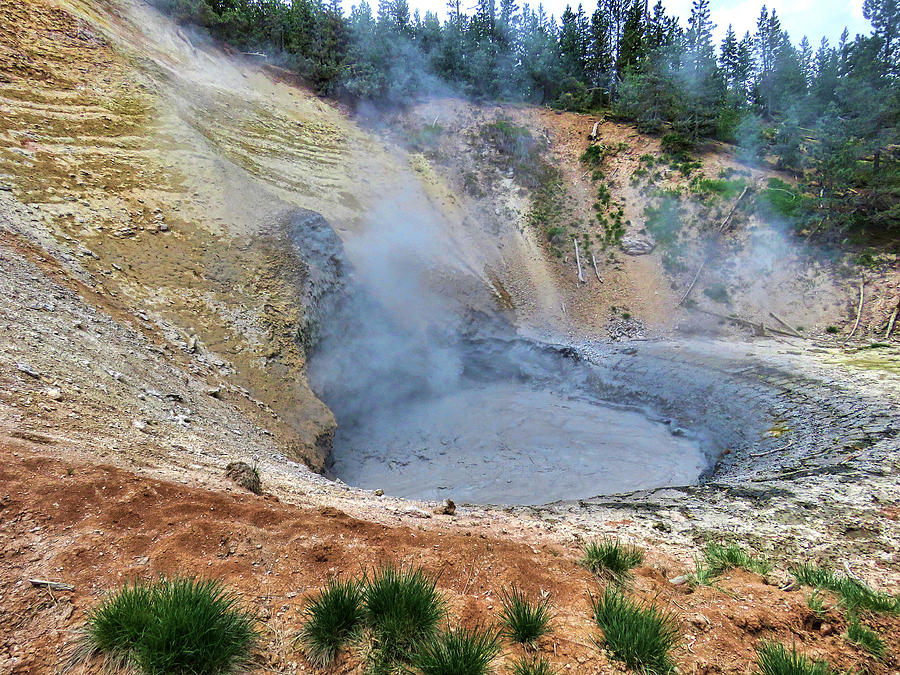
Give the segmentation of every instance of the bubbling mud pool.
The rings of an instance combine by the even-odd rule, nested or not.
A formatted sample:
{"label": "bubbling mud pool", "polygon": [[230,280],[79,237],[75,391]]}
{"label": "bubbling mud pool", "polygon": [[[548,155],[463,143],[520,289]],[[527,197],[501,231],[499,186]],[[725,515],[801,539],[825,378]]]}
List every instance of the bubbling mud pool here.
{"label": "bubbling mud pool", "polygon": [[634,410],[572,398],[551,391],[537,390],[519,382],[468,386],[444,396],[411,403],[391,418],[339,428],[334,441],[332,471],[345,482],[368,489],[382,488],[391,495],[420,499],[451,499],[474,503],[535,504],[664,486],[694,483],[707,464],[697,441],[672,433],[671,427]]}

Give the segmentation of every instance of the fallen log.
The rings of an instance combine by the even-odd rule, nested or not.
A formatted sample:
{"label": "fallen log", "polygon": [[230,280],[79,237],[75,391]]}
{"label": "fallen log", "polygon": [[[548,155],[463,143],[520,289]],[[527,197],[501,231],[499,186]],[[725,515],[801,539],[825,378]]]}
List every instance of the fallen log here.
{"label": "fallen log", "polygon": [[796,337],[795,335],[778,329],[767,326],[762,323],[756,322],[732,315],[727,315],[699,308],[690,308],[696,311],[722,319],[730,321],[753,328],[764,333],[766,331],[779,335],[790,337]]}
{"label": "fallen log", "polygon": [[[741,193],[722,222],[717,229],[715,233],[717,237],[723,233],[726,227],[737,207],[749,189],[749,186],[746,186]],[[707,253],[690,283],[687,289],[677,304],[677,306],[681,306],[690,294],[705,266],[708,261],[711,254]]]}
{"label": "fallen log", "polygon": [[885,334],[884,338],[885,340],[889,339],[894,327],[898,314],[900,311],[900,301],[899,299],[897,304],[889,320]]}
{"label": "fallen log", "polygon": [[843,343],[845,345],[853,336],[859,326],[864,299],[864,280],[861,279],[859,289],[859,300],[857,310],[855,323],[850,333]]}
{"label": "fallen log", "polygon": [[790,331],[797,337],[804,337],[794,328],[779,317],[773,312],[770,311],[768,314],[780,324]]}
{"label": "fallen log", "polygon": [[581,283],[584,283],[585,281],[582,270],[578,245],[577,238],[573,237],[573,240],[575,248],[575,252],[578,274],[578,278]]}
{"label": "fallen log", "polygon": [[599,283],[603,283],[603,281],[599,273],[595,257],[595,256],[592,252],[591,256],[592,262],[596,277],[597,277]]}
{"label": "fallen log", "polygon": [[36,587],[48,588],[52,590],[63,591],[71,591],[75,589],[73,585],[52,581],[40,579],[28,579],[29,583]]}

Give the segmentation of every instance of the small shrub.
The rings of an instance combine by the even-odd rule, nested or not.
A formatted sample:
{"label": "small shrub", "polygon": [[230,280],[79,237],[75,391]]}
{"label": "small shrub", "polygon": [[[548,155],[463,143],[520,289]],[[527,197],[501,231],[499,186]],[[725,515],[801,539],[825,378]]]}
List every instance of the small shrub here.
{"label": "small shrub", "polygon": [[299,640],[309,660],[319,666],[325,666],[332,662],[341,648],[347,643],[360,628],[363,618],[362,594],[358,584],[353,581],[331,580],[323,590],[307,600],[303,611],[306,620],[300,633]]}
{"label": "small shrub", "polygon": [[790,184],[777,178],[770,178],[766,188],[762,192],[762,202],[769,212],[786,219],[795,219],[801,215],[803,203],[802,194]]}
{"label": "small shrub", "polygon": [[848,624],[846,636],[847,640],[863,649],[877,659],[881,659],[886,654],[886,646],[884,642],[876,633],[859,622],[855,617]]}
{"label": "small shrub", "polygon": [[495,631],[475,629],[470,630],[462,629],[430,637],[420,645],[411,660],[413,666],[423,675],[483,675],[489,672],[489,664],[499,654],[501,647],[499,636]]}
{"label": "small shrub", "polygon": [[633,545],[624,544],[617,539],[605,538],[601,540],[588,543],[583,547],[582,565],[595,574],[608,576],[619,582],[623,582],[631,577],[631,569],[640,566],[645,556],[643,550]]}
{"label": "small shrub", "polygon": [[812,564],[803,564],[791,572],[799,584],[833,592],[839,597],[842,605],[849,611],[864,610],[883,613],[900,614],[900,597],[887,593],[875,591],[861,582],[846,576],[839,575],[825,569]]}
{"label": "small shrub", "polygon": [[836,334],[840,332],[840,330],[837,326],[830,325],[826,327],[826,332],[830,334]]}
{"label": "small shrub", "polygon": [[728,304],[730,301],[730,297],[727,289],[724,284],[713,284],[703,289],[703,294],[715,302],[722,304]]}
{"label": "small shrub", "polygon": [[661,139],[661,148],[664,153],[677,157],[684,157],[693,148],[693,144],[683,136],[677,132],[670,132],[663,135]]}
{"label": "small shrub", "polygon": [[772,643],[766,643],[758,650],[756,663],[759,675],[833,675],[832,671],[825,661],[814,661],[802,654],[798,653],[794,646],[789,652],[782,644]]}
{"label": "small shrub", "polygon": [[536,656],[530,659],[526,656],[522,656],[509,667],[510,675],[555,675],[555,671],[547,661],[541,656]]}
{"label": "small shrub", "polygon": [[613,657],[624,662],[628,668],[644,673],[670,673],[675,667],[669,652],[680,640],[680,632],[676,616],[651,605],[642,605],[624,595],[612,586],[608,586],[600,596],[592,599],[594,619],[603,632],[603,644]]}
{"label": "small shrub", "polygon": [[549,606],[549,598],[545,597],[538,601],[531,601],[521,589],[514,587],[502,595],[501,600],[503,609],[500,616],[504,628],[502,634],[514,642],[528,645],[533,644],[542,636],[550,631],[551,612]]}
{"label": "small shrub", "polygon": [[589,146],[580,157],[580,161],[591,167],[597,167],[601,166],[607,157],[612,154],[609,148],[601,143],[597,143]]}
{"label": "small shrub", "polygon": [[192,673],[196,675],[211,675],[235,671],[248,663],[250,650],[257,638],[255,619],[249,612],[239,607],[238,598],[217,581],[176,577],[172,579],[161,579],[150,584],[136,583],[111,595],[89,613],[83,639],[75,659],[82,660],[101,653],[110,667],[130,667],[149,674],[166,673]]}
{"label": "small shrub", "polygon": [[436,582],[419,569],[400,570],[390,566],[377,569],[370,580],[366,580],[363,590],[364,614],[367,624],[373,631],[378,648],[379,659],[390,662],[408,658],[418,643],[435,635],[439,621],[445,616],[445,603],[436,589]]}

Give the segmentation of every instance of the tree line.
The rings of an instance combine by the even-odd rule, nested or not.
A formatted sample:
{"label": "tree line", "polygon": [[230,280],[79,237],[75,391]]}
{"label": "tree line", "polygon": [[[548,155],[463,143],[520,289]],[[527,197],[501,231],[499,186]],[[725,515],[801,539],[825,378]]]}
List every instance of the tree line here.
{"label": "tree line", "polygon": [[338,0],[155,0],[180,21],[203,25],[216,37],[247,51],[261,50],[301,74],[318,93],[352,101],[368,100],[383,105],[402,105],[418,97],[445,92],[481,100],[524,101],[582,112],[608,111],[650,133],[665,132],[686,150],[707,138],[735,143],[749,162],[773,155],[779,168],[795,172],[802,186],[803,208],[796,211],[806,225],[896,233],[900,230],[900,0],[864,0],[864,13],[872,32],[850,38],[846,29],[836,45],[823,38],[815,48],[806,36],[794,45],[775,11],[762,7],[755,26],[741,35],[730,25],[720,45],[715,44],[708,0],[695,0],[686,24],[668,14],[661,0],[650,8],[647,0],[599,0],[592,13],[568,6],[558,20],[542,8],[507,0],[479,0],[473,12],[465,12],[461,0],[449,0],[444,22],[433,12],[411,12],[407,0],[380,0],[376,11],[364,0],[344,14]]}

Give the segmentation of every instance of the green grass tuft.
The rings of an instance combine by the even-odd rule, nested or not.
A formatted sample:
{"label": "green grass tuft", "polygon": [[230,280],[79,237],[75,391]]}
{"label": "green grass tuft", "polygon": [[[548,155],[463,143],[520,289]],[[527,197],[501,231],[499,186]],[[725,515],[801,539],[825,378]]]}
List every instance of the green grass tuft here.
{"label": "green grass tuft", "polygon": [[306,600],[303,612],[306,618],[299,636],[299,642],[310,661],[319,666],[326,666],[332,662],[341,648],[354,637],[361,625],[363,618],[362,592],[356,581],[345,581],[333,579],[317,594]]}
{"label": "green grass tuft", "polygon": [[886,652],[886,646],[883,640],[872,630],[862,624],[856,618],[852,618],[848,624],[846,636],[847,640],[863,649],[877,659],[882,659]]}
{"label": "green grass tuft", "polygon": [[532,658],[524,656],[519,657],[508,669],[511,675],[555,675],[555,671],[547,661],[541,656],[538,655]]}
{"label": "green grass tuft", "polygon": [[247,664],[252,646],[258,638],[255,617],[239,606],[238,598],[218,581],[176,577],[147,584],[139,583],[127,586],[108,597],[89,613],[78,659],[103,654],[108,665],[129,667],[148,674],[185,673],[204,675],[232,672]]}
{"label": "green grass tuft", "polygon": [[595,574],[607,576],[620,583],[628,580],[632,575],[630,570],[641,565],[644,558],[644,551],[636,546],[625,544],[615,538],[605,538],[599,541],[589,542],[583,546],[583,556],[580,563]]}
{"label": "green grass tuft", "polygon": [[455,631],[433,636],[423,641],[411,659],[412,665],[423,675],[484,675],[490,671],[489,665],[501,650],[500,638],[496,631],[476,629],[470,630],[461,628]]}
{"label": "green grass tuft", "polygon": [[789,651],[782,644],[772,643],[766,643],[758,650],[756,663],[759,675],[832,675],[834,671],[832,671],[826,662],[812,660],[802,654],[798,653],[794,647]]}
{"label": "green grass tuft", "polygon": [[792,573],[799,584],[833,592],[839,597],[842,605],[849,611],[864,610],[881,613],[900,614],[900,597],[892,595],[888,593],[875,591],[861,582],[846,576],[836,574],[831,571],[813,564],[804,564],[794,569]]}
{"label": "green grass tuft", "polygon": [[549,596],[533,603],[522,590],[514,587],[501,596],[502,607],[501,618],[504,627],[502,634],[514,642],[529,645],[533,644],[542,636],[550,632],[550,621],[552,617],[549,605]]}
{"label": "green grass tuft", "polygon": [[773,566],[771,562],[760,557],[752,556],[747,553],[737,543],[726,546],[709,542],[704,552],[704,558],[714,576],[734,568],[739,568],[762,575],[766,575],[772,572]]}
{"label": "green grass tuft", "polygon": [[628,668],[646,673],[670,673],[675,667],[669,652],[680,640],[680,629],[675,615],[651,605],[643,605],[627,597],[612,586],[608,586],[600,596],[592,599],[594,619],[603,632],[603,644],[613,657],[624,662]]}
{"label": "green grass tuft", "polygon": [[376,570],[370,579],[366,580],[363,590],[365,620],[374,633],[378,660],[389,663],[406,660],[411,656],[420,642],[430,639],[436,634],[439,622],[445,615],[445,604],[436,588],[436,582],[420,569],[399,569],[388,566]]}

